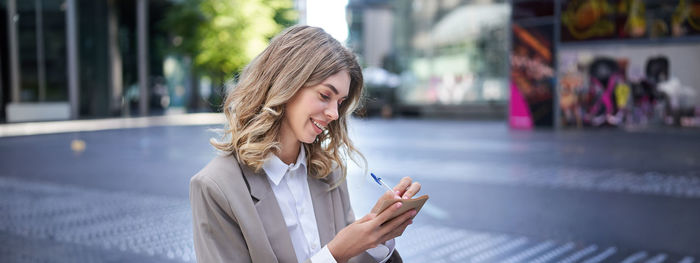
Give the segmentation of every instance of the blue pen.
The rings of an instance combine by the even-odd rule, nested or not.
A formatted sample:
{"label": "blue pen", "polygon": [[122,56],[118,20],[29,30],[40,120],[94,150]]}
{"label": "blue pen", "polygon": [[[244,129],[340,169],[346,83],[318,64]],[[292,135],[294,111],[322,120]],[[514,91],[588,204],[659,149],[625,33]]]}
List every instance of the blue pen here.
{"label": "blue pen", "polygon": [[384,186],[391,191],[394,192],[394,190],[388,185],[379,177],[372,173],[371,174],[371,175],[375,181],[376,182],[380,185],[382,185]]}

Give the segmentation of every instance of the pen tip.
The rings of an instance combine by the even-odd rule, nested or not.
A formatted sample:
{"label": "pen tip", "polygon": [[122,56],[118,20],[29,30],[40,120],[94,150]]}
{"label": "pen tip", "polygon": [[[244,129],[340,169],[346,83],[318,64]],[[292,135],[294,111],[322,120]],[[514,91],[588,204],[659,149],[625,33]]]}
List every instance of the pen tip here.
{"label": "pen tip", "polygon": [[380,183],[379,180],[380,180],[375,174],[371,173],[370,173],[373,179],[378,183]]}

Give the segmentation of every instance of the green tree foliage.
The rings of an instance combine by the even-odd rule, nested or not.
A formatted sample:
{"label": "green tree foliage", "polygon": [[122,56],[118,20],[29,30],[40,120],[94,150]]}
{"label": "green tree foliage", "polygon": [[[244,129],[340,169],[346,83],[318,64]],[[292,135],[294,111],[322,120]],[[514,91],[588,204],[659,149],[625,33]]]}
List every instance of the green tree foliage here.
{"label": "green tree foliage", "polygon": [[194,68],[198,74],[210,75],[215,85],[222,83],[224,79],[238,72],[267,46],[269,39],[286,27],[295,23],[297,15],[293,8],[292,0],[182,0],[169,9],[161,25],[165,31],[170,32],[173,52],[192,57]]}
{"label": "green tree foliage", "polygon": [[297,22],[298,18],[298,14],[294,8],[292,0],[263,0],[263,4],[267,5],[275,10],[274,21],[278,24],[285,28],[293,25]]}

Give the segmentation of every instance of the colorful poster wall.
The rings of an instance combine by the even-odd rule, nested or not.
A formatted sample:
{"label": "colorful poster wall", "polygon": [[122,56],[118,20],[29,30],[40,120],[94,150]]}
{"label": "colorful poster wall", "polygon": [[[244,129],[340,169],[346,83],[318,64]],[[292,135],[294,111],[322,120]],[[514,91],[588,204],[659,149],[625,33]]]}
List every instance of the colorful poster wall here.
{"label": "colorful poster wall", "polygon": [[700,116],[700,75],[697,70],[700,66],[700,43],[694,44],[639,45],[631,46],[620,45],[566,48],[559,52],[558,79],[559,108],[561,125],[565,127],[598,127],[605,126],[638,127],[653,125],[698,126],[700,121],[696,116]]}
{"label": "colorful poster wall", "polygon": [[511,94],[509,118],[510,127],[518,129],[528,129],[534,127],[550,127],[554,124],[553,101],[554,81],[552,40],[553,25],[547,25],[523,27],[514,22],[512,26],[513,38],[510,64]]}
{"label": "colorful poster wall", "polygon": [[563,3],[561,13],[561,42],[570,42],[596,40],[625,39],[652,39],[681,38],[685,36],[700,35],[700,0],[568,0]]}

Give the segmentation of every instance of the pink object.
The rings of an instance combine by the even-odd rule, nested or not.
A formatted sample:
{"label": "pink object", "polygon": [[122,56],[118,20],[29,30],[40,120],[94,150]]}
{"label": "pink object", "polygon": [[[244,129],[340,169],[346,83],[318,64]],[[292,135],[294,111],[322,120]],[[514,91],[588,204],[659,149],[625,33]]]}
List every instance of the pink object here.
{"label": "pink object", "polygon": [[528,105],[526,101],[515,84],[511,82],[510,89],[510,100],[509,123],[511,128],[516,129],[532,129],[533,123],[530,111]]}

